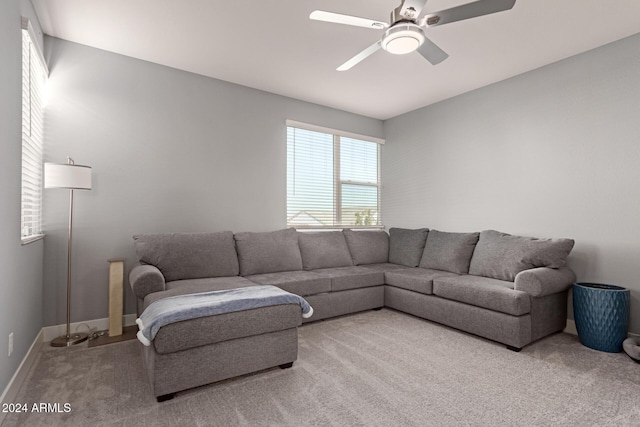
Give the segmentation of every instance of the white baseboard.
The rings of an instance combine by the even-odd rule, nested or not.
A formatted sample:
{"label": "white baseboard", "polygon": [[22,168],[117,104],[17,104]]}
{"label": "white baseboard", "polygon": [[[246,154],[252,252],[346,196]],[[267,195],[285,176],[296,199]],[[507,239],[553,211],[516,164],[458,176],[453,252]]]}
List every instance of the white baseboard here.
{"label": "white baseboard", "polygon": [[[80,332],[89,333],[97,331],[107,330],[109,327],[109,318],[103,318],[101,319],[97,319],[81,322],[71,323],[70,327],[71,333]],[[59,336],[62,336],[66,334],[66,324],[50,326],[43,328],[43,342],[49,342]],[[135,325],[135,321],[137,317],[136,314],[128,314],[123,316],[123,325],[128,326]]]}
{"label": "white baseboard", "polygon": [[[5,403],[12,403],[17,395],[33,364],[39,351],[44,343],[43,338],[43,329],[38,334],[18,368],[0,397],[0,404]],[[0,411],[0,425],[3,423],[6,413]]]}
{"label": "white baseboard", "polygon": [[574,320],[572,319],[567,319],[567,321],[565,329],[564,328],[563,332],[575,335],[578,335],[576,325]]}

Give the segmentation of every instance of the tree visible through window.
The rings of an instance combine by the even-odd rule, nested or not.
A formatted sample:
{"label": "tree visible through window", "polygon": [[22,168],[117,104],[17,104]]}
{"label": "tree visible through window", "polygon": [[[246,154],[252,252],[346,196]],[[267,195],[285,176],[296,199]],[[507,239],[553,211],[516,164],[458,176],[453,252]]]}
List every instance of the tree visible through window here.
{"label": "tree visible through window", "polygon": [[299,228],[311,228],[372,227],[381,226],[380,203],[379,143],[334,134],[288,126],[287,131],[287,226]]}

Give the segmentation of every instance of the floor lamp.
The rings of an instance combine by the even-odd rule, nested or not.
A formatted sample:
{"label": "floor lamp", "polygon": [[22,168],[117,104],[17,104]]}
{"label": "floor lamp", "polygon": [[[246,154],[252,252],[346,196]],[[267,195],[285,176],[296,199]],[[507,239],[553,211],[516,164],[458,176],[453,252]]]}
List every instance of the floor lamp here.
{"label": "floor lamp", "polygon": [[44,168],[44,188],[56,188],[69,189],[70,193],[69,200],[68,246],[67,257],[67,311],[66,334],[56,338],[51,342],[51,346],[58,347],[67,347],[87,340],[88,336],[84,333],[77,333],[71,334],[70,327],[71,299],[71,266],[72,244],[73,204],[74,193],[74,189],[91,190],[92,184],[91,167],[88,166],[76,165],[72,159],[68,157],[68,164],[45,163]]}

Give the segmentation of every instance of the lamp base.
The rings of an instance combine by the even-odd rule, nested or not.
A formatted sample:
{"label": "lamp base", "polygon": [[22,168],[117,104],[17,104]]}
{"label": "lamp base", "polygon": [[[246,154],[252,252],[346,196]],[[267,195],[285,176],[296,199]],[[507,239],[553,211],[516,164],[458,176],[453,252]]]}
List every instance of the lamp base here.
{"label": "lamp base", "polygon": [[67,347],[78,344],[87,340],[89,336],[85,333],[74,333],[68,336],[65,335],[58,337],[51,341],[51,347]]}

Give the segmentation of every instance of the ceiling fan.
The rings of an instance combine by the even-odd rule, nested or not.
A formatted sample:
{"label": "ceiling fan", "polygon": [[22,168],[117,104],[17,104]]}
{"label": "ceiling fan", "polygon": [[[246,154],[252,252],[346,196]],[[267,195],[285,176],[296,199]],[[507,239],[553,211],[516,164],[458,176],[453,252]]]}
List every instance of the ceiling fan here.
{"label": "ceiling fan", "polygon": [[417,50],[420,54],[432,64],[436,65],[446,59],[449,55],[426,37],[424,29],[489,14],[511,9],[517,0],[480,0],[426,15],[421,13],[427,0],[404,0],[401,5],[391,12],[390,23],[352,16],[317,10],[310,14],[310,19],[374,29],[385,29],[382,38],[353,57],[336,69],[340,71],[348,70],[381,48],[386,51],[393,54],[406,54]]}

